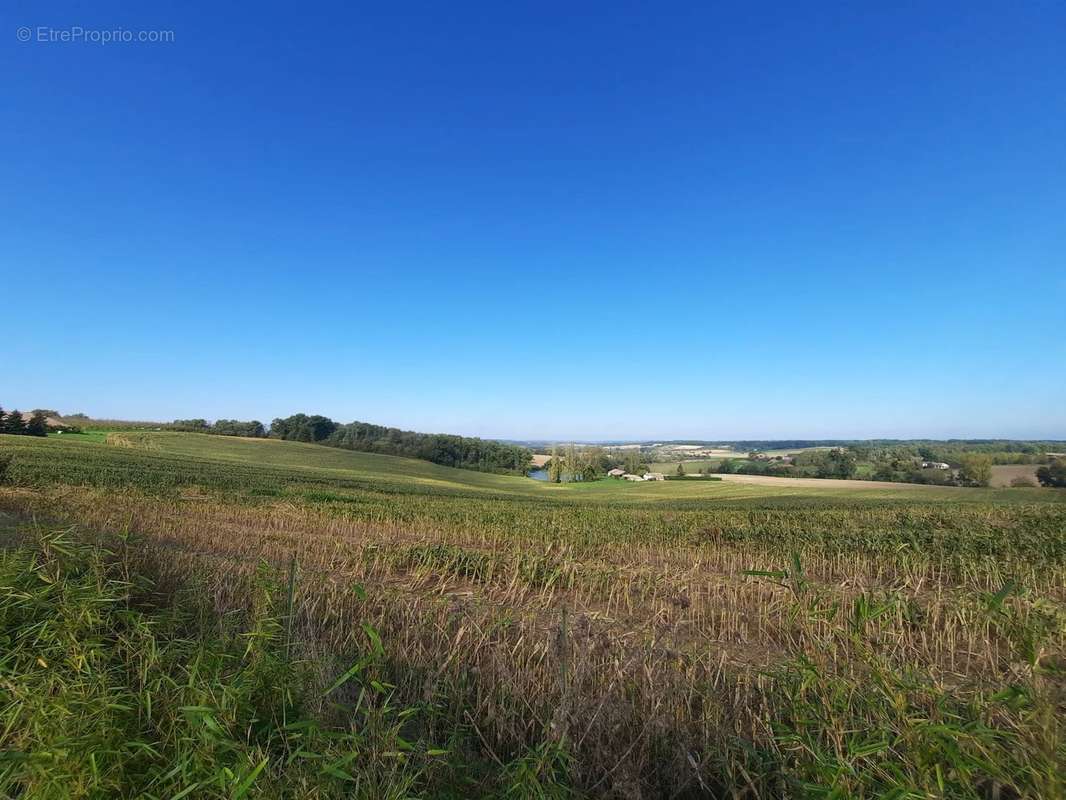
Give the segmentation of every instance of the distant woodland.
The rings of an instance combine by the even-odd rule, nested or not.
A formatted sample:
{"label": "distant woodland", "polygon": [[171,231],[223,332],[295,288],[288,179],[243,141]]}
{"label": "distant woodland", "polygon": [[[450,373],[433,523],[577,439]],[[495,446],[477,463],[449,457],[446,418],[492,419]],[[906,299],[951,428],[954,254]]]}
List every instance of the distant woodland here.
{"label": "distant woodland", "polygon": [[272,421],[269,434],[271,438],[315,443],[352,450],[418,458],[442,465],[488,472],[523,474],[528,469],[532,453],[524,447],[471,437],[445,434],[425,434],[361,422],[341,424],[321,415],[296,414],[286,418],[279,418]]}

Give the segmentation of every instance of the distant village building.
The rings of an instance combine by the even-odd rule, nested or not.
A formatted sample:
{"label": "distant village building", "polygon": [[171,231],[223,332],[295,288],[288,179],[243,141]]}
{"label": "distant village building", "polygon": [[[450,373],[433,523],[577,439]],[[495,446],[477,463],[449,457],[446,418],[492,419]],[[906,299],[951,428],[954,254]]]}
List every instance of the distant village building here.
{"label": "distant village building", "polygon": [[639,475],[627,473],[623,473],[622,477],[624,480],[635,481],[641,481],[645,479]]}
{"label": "distant village building", "polygon": [[950,469],[950,464],[942,462],[922,461],[922,469],[934,469],[945,470]]}
{"label": "distant village building", "polygon": [[608,471],[607,474],[609,477],[616,478],[621,478],[625,476],[625,470],[619,468],[615,468]]}
{"label": "distant village building", "polygon": [[666,476],[662,473],[652,472],[643,474],[643,480],[664,481]]}

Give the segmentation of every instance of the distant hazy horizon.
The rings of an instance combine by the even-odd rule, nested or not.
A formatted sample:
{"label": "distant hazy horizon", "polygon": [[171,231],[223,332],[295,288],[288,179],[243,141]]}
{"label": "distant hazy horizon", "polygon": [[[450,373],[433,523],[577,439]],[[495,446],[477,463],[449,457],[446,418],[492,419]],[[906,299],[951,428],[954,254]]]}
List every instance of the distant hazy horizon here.
{"label": "distant hazy horizon", "polygon": [[268,427],[273,419],[295,413],[323,414],[340,423],[358,421],[427,433],[444,433],[523,443],[544,444],[566,442],[581,444],[627,444],[660,442],[665,443],[703,443],[751,441],[810,441],[917,440],[922,439],[937,440],[960,439],[1019,440],[1061,442],[1066,443],[1066,433],[1043,435],[963,434],[865,435],[808,435],[804,434],[774,435],[734,435],[604,436],[565,435],[561,436],[494,434],[473,430],[463,430],[456,427],[421,427],[401,423],[388,419],[378,419],[361,416],[332,415],[311,407],[264,415],[234,413],[211,416],[191,411],[171,415],[94,413],[89,405],[73,407],[59,407],[54,403],[11,403],[0,395],[0,403],[5,411],[17,410],[26,411],[36,408],[47,408],[65,414],[85,413],[92,419],[144,422],[170,423],[177,419],[203,418],[210,422],[220,419],[258,420]]}

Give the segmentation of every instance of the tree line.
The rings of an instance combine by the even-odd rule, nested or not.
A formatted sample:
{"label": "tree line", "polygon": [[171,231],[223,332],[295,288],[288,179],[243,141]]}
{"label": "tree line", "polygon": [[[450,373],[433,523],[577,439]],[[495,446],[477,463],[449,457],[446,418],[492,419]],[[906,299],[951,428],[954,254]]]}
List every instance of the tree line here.
{"label": "tree line", "polygon": [[574,443],[564,445],[553,444],[550,450],[550,458],[545,467],[550,482],[592,481],[602,479],[611,469],[620,468],[631,474],[645,474],[650,468],[639,449],[629,449],[622,453],[599,446],[579,446]]}
{"label": "tree line", "polygon": [[1043,463],[1048,460],[1047,452],[1061,450],[1063,442],[1041,440],[979,439],[955,439],[939,440],[919,439],[907,440],[885,439],[863,440],[778,440],[721,442],[741,451],[780,450],[818,448],[824,452],[826,448],[840,448],[855,452],[859,461],[867,461],[870,453],[885,452],[908,452],[929,461],[953,462],[965,453],[981,453],[991,456],[994,464],[1014,464]]}
{"label": "tree line", "polygon": [[531,461],[531,452],[524,447],[471,437],[446,434],[427,434],[355,421],[347,424],[341,424],[321,415],[300,414],[272,420],[269,436],[273,438],[322,444],[349,450],[417,458],[443,465],[486,472],[511,473],[525,473]]}
{"label": "tree line", "polygon": [[32,412],[30,419],[25,421],[22,413],[16,409],[6,414],[0,406],[0,433],[12,435],[46,436],[49,431],[46,411],[38,409]]}
{"label": "tree line", "polygon": [[802,451],[790,455],[745,459],[724,458],[715,468],[709,466],[700,472],[708,473],[715,471],[722,474],[748,474],[784,477],[851,479],[863,477],[869,480],[957,486],[988,486],[992,476],[992,465],[997,462],[991,452],[955,452],[947,469],[922,468],[923,461],[940,460],[919,454],[915,449],[897,447],[882,449],[875,449],[861,445],[854,446]]}
{"label": "tree line", "polygon": [[167,429],[188,432],[195,432],[219,435],[235,436],[255,438],[265,438],[267,434],[264,424],[257,420],[245,421],[225,419],[220,419],[211,424],[204,419],[196,419],[176,420],[167,426]]}
{"label": "tree line", "polygon": [[[524,474],[530,465],[531,453],[524,447],[471,437],[445,434],[425,434],[361,422],[341,424],[321,415],[300,414],[274,419],[269,430],[258,420],[221,419],[211,422],[203,418],[177,419],[170,423],[142,423],[167,430],[255,438],[267,437],[320,444],[351,450],[416,458],[447,466],[490,472]],[[26,434],[44,436],[49,432],[46,416],[61,417],[58,412],[38,410],[27,423],[18,411],[5,415],[0,408],[0,433]],[[76,427],[66,426],[60,430],[78,431]],[[76,415],[80,419],[92,422],[86,415]]]}

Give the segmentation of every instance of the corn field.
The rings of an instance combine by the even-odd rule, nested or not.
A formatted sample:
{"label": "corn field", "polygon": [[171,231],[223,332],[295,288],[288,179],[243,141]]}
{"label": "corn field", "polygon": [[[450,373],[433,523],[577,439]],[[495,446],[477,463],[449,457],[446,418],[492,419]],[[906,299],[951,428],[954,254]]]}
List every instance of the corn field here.
{"label": "corn field", "polygon": [[[643,498],[526,492],[481,476],[466,489],[395,470],[383,479],[365,471],[230,459],[188,445],[182,453],[167,446],[182,434],[130,435],[125,442],[81,446],[1,442],[14,459],[0,496],[0,529],[18,559],[60,525],[84,560],[100,559],[151,582],[145,593],[162,607],[194,606],[200,632],[244,626],[233,636],[284,642],[284,669],[299,670],[303,713],[320,725],[321,759],[289,759],[299,748],[280,725],[264,741],[244,739],[231,750],[230,778],[200,778],[189,796],[335,796],[689,798],[1064,798],[1066,789],[1066,507],[1055,490],[895,494],[892,498],[794,493]],[[49,730],[27,731],[22,723],[0,728],[0,749],[23,754],[0,769],[28,797],[51,797],[32,753],[48,749]],[[350,744],[359,754],[338,768],[353,780],[315,782]],[[173,797],[185,790],[172,781],[143,790]],[[239,694],[228,700],[236,732],[240,705],[254,702]],[[40,667],[4,661],[5,678]],[[284,610],[264,614],[264,585]],[[12,652],[15,613],[7,610],[3,620]],[[82,796],[102,796],[89,771]],[[361,671],[338,688],[332,684],[361,662]],[[19,699],[3,699],[9,720]],[[14,577],[0,589],[14,597]]]}

